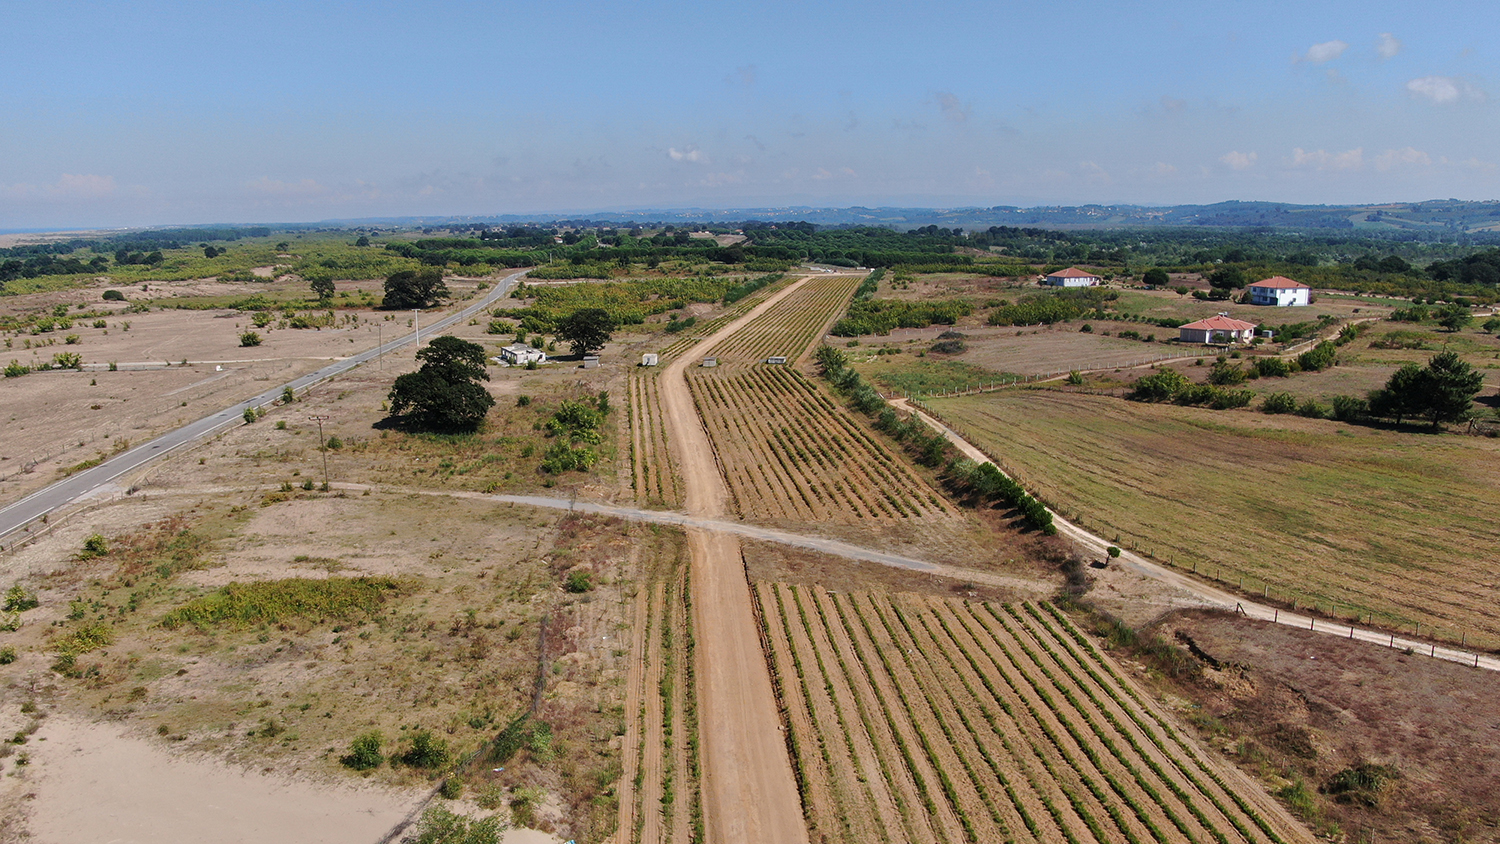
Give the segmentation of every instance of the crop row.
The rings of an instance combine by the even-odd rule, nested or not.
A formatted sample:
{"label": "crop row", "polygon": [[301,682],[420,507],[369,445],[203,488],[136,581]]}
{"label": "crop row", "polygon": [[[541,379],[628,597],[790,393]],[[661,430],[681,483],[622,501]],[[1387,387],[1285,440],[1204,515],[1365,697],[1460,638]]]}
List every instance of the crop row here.
{"label": "crop row", "polygon": [[837,595],[809,587],[759,584],[757,592],[812,830],[828,840],[1148,842],[1279,842],[1298,835],[1268,820],[1276,809],[1241,793],[1254,788],[1244,781],[1230,789],[1227,774],[1181,738],[1152,704],[1146,702],[1049,606],[1000,607],[910,596]]}
{"label": "crop row", "polygon": [[694,400],[714,445],[732,493],[744,515],[812,521],[834,520],[852,523],[862,519],[903,519],[952,513],[939,497],[876,440],[858,427],[845,411],[826,399],[801,374],[781,369],[754,368],[735,376],[726,373],[696,374],[689,378]]}
{"label": "crop row", "polygon": [[630,428],[631,434],[632,482],[638,502],[675,507],[680,499],[680,490],[668,443],[656,374],[649,371],[635,371],[630,378]]}
{"label": "crop row", "polygon": [[752,362],[774,355],[795,359],[799,357],[844,307],[859,281],[859,277],[850,275],[828,275],[815,277],[771,308],[759,318],[714,348],[714,352],[722,360]]}
{"label": "crop row", "polygon": [[670,582],[654,582],[641,603],[643,630],[637,641],[639,677],[631,677],[640,701],[627,725],[626,742],[633,742],[634,753],[625,770],[631,777],[629,789],[622,789],[621,819],[622,842],[700,842],[704,840],[698,724],[695,682],[690,589],[685,572],[679,571]]}
{"label": "crop row", "polygon": [[711,335],[720,328],[736,319],[763,302],[789,283],[785,278],[759,289],[735,303],[718,316],[710,320],[696,322],[690,331],[685,331],[659,352],[662,363],[666,363],[703,338]]}

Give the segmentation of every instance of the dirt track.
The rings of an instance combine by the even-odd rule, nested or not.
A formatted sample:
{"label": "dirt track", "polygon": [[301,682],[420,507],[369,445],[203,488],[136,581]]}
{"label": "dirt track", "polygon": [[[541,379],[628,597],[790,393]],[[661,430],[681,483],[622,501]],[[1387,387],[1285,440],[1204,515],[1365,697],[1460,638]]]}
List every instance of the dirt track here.
{"label": "dirt track", "polygon": [[[690,528],[686,531],[692,559],[693,621],[697,634],[706,831],[712,842],[807,842],[807,833],[768,670],[762,650],[737,537]],[[659,380],[666,428],[684,479],[684,506],[690,515],[709,517],[726,516],[727,491],[707,435],[694,407],[684,374],[705,353],[807,282],[802,278],[682,354],[664,370]]]}

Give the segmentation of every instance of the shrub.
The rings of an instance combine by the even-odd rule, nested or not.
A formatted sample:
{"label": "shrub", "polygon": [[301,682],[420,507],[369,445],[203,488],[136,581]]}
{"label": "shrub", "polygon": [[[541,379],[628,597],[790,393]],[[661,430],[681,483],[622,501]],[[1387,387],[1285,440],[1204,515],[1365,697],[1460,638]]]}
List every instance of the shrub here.
{"label": "shrub", "polygon": [[16,649],[11,646],[6,646],[0,649],[0,665],[7,665],[15,662],[18,657]]}
{"label": "shrub", "polygon": [[1210,383],[1216,386],[1232,386],[1244,383],[1248,375],[1238,364],[1230,364],[1221,359],[1211,367],[1209,378]]}
{"label": "shrub", "polygon": [[1297,408],[1297,401],[1291,394],[1284,392],[1270,393],[1265,397],[1260,408],[1263,413],[1272,414],[1282,414],[1293,413]]}
{"label": "shrub", "polygon": [[1077,370],[1071,370],[1066,379],[1066,383],[1071,386],[1081,386],[1084,382],[1084,378],[1081,372]]}
{"label": "shrub", "polygon": [[69,352],[60,352],[53,355],[53,364],[55,368],[72,369],[81,370],[82,364],[82,358],[80,354]]}
{"label": "shrub", "polygon": [[564,584],[565,591],[576,594],[588,592],[593,588],[591,573],[581,570],[575,570],[569,574]]}
{"label": "shrub", "polygon": [[30,367],[24,365],[13,359],[3,371],[4,377],[9,378],[19,377],[30,372]]}
{"label": "shrub", "polygon": [[1337,345],[1333,342],[1323,341],[1312,349],[1298,356],[1297,363],[1302,371],[1320,371],[1335,365]]}
{"label": "shrub", "polygon": [[39,603],[36,593],[28,591],[18,583],[5,592],[5,600],[3,608],[4,612],[22,612],[37,607]]}
{"label": "shrub", "polygon": [[475,820],[454,813],[440,806],[435,806],[425,810],[417,826],[415,834],[403,839],[404,844],[498,844],[505,825],[499,816]]}
{"label": "shrub", "polygon": [[1313,399],[1308,399],[1298,406],[1296,410],[1297,415],[1301,417],[1322,419],[1328,417],[1329,413],[1328,409]]}
{"label": "shrub", "polygon": [[125,295],[121,291],[114,289],[108,289],[103,292],[102,299],[106,301],[125,301],[126,299]]}
{"label": "shrub", "polygon": [[528,407],[531,403],[531,396],[522,394],[517,396],[516,403],[516,407]]}
{"label": "shrub", "polygon": [[243,419],[246,424],[254,423],[259,417],[254,407],[247,407],[242,414]]}
{"label": "shrub", "polygon": [[1286,377],[1291,373],[1291,369],[1286,361],[1278,357],[1261,357],[1254,360],[1254,371],[1258,377]]}
{"label": "shrub", "polygon": [[65,337],[65,345],[75,345],[81,342],[80,336],[76,334],[70,334]]}
{"label": "shrub", "polygon": [[955,339],[941,340],[933,344],[930,348],[931,352],[942,354],[959,354],[967,350],[967,345],[963,340]]}
{"label": "shrub", "polygon": [[351,743],[348,753],[340,758],[340,763],[349,768],[360,771],[370,770],[379,767],[385,760],[380,751],[383,743],[383,735],[378,731],[369,731],[358,736]]}
{"label": "shrub", "polygon": [[420,729],[409,735],[407,748],[398,758],[401,763],[410,767],[431,770],[443,768],[449,763],[450,755],[447,741],[434,737],[430,730]]}
{"label": "shrub", "polygon": [[80,556],[84,559],[107,555],[109,551],[107,540],[101,535],[96,533],[88,537],[83,544],[83,550]]}
{"label": "shrub", "polygon": [[464,789],[464,783],[462,779],[458,777],[448,777],[442,783],[439,789],[439,795],[445,799],[454,800],[458,799],[462,796]]}
{"label": "shrub", "polygon": [[1366,400],[1346,395],[1336,395],[1330,400],[1331,406],[1331,411],[1333,418],[1340,421],[1351,422],[1358,421],[1364,418],[1368,412],[1368,406]]}
{"label": "shrub", "polygon": [[330,436],[326,443],[326,448],[333,450],[338,450],[342,448],[344,444],[340,438],[336,436]]}
{"label": "shrub", "polygon": [[1171,400],[1190,385],[1188,379],[1176,370],[1162,369],[1151,375],[1144,376],[1135,383],[1128,398],[1139,401],[1158,402]]}
{"label": "shrub", "polygon": [[253,347],[261,345],[262,339],[260,335],[254,331],[251,331],[240,334],[240,347]]}

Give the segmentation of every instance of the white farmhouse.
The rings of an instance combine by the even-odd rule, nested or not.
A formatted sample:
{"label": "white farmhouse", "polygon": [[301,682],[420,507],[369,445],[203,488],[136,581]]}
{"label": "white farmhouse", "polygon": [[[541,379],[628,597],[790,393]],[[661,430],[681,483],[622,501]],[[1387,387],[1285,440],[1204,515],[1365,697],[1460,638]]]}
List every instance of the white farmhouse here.
{"label": "white farmhouse", "polygon": [[1073,287],[1086,287],[1100,285],[1101,277],[1075,267],[1071,267],[1046,275],[1045,283],[1052,286],[1072,288]]}
{"label": "white farmhouse", "polygon": [[1280,275],[1248,285],[1247,303],[1258,305],[1281,306],[1305,306],[1310,304],[1311,287]]}
{"label": "white farmhouse", "polygon": [[546,354],[542,351],[521,343],[515,343],[500,349],[500,358],[502,362],[512,366],[523,366],[533,361],[539,364],[547,361]]}
{"label": "white farmhouse", "polygon": [[1221,313],[1212,317],[1183,325],[1179,329],[1181,342],[1214,345],[1234,343],[1250,343],[1257,325],[1229,317],[1227,313]]}

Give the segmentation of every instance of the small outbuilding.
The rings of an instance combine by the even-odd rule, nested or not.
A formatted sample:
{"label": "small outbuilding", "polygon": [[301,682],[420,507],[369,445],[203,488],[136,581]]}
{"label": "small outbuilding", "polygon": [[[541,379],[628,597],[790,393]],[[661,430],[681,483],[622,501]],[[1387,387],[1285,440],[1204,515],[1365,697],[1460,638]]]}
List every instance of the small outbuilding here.
{"label": "small outbuilding", "polygon": [[641,366],[646,367],[653,367],[658,365],[659,361],[659,355],[656,353],[645,353],[642,357]]}
{"label": "small outbuilding", "polygon": [[543,351],[521,343],[515,343],[509,346],[501,348],[499,355],[501,362],[513,366],[523,366],[531,362],[542,363],[547,362],[547,356]]}
{"label": "small outbuilding", "polygon": [[599,367],[599,357],[594,355],[583,356],[582,368],[587,369],[594,369]]}
{"label": "small outbuilding", "polygon": [[1215,316],[1183,325],[1179,329],[1180,342],[1210,345],[1220,345],[1236,343],[1250,343],[1254,336],[1256,324],[1247,322],[1229,317],[1227,313],[1221,313]]}
{"label": "small outbuilding", "polygon": [[709,368],[716,367],[718,364],[716,357],[706,357],[702,359],[701,366],[705,368]]}
{"label": "small outbuilding", "polygon": [[1249,285],[1246,300],[1249,304],[1275,306],[1305,306],[1310,304],[1311,290],[1309,286],[1282,276],[1276,276]]}
{"label": "small outbuilding", "polygon": [[1098,286],[1101,282],[1101,277],[1075,267],[1069,268],[1048,274],[1045,278],[1045,283],[1052,286],[1068,288]]}
{"label": "small outbuilding", "polygon": [[784,356],[770,356],[765,359],[765,364],[778,365],[783,365],[787,363],[787,358]]}

